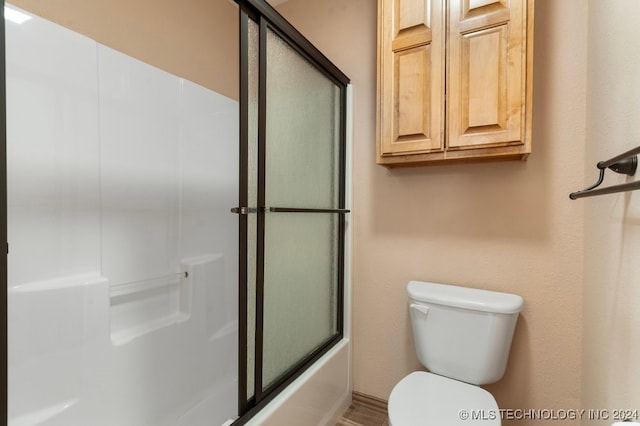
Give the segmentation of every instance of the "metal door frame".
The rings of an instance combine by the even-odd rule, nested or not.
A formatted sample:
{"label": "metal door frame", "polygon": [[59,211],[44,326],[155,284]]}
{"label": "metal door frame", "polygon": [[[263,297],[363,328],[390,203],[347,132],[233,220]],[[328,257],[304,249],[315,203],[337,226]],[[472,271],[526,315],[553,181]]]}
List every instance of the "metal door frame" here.
{"label": "metal door frame", "polygon": [[[2,286],[3,290],[0,293],[0,304],[2,312],[0,316],[0,330],[2,345],[0,360],[0,380],[2,383],[2,393],[4,396],[0,405],[0,416],[8,421],[8,335],[8,313],[7,296],[8,292],[7,273],[8,239],[7,241],[7,179],[6,134],[6,56],[5,33],[5,21],[1,18],[0,29],[0,43],[2,50],[0,57],[0,104],[2,111],[0,114],[0,162],[2,165],[2,171],[0,174],[0,221],[1,221],[0,230],[1,239],[5,241],[6,251],[0,263],[0,274],[2,277]],[[0,6],[2,11],[4,11],[5,0],[0,0]]]}

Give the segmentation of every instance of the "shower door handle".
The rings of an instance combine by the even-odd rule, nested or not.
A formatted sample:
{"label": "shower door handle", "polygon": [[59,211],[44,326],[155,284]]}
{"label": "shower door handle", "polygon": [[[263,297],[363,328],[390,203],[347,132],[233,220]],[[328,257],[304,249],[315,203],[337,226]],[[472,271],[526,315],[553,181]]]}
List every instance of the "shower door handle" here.
{"label": "shower door handle", "polygon": [[244,207],[237,207],[231,208],[231,213],[233,213],[241,215],[247,215],[251,213],[256,213],[262,210],[258,208],[246,207],[242,206]]}

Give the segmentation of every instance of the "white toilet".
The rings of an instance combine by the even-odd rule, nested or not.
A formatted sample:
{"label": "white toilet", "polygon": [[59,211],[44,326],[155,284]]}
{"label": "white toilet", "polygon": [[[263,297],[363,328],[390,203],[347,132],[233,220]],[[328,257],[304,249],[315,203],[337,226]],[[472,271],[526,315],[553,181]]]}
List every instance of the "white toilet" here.
{"label": "white toilet", "polygon": [[418,358],[430,372],[414,372],[405,377],[393,388],[388,401],[389,425],[394,426],[432,426],[471,425],[496,426],[501,425],[499,409],[492,394],[476,385],[495,383],[504,375],[517,318],[523,304],[523,299],[516,295],[448,285],[411,281],[407,287],[414,340]]}

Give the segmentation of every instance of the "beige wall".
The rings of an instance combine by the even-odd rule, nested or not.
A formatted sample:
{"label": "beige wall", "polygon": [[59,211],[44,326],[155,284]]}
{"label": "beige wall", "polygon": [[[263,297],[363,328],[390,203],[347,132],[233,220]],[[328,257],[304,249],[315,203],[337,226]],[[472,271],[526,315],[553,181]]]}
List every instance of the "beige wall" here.
{"label": "beige wall", "polygon": [[85,35],[99,42],[152,65],[216,91],[234,99],[238,99],[238,7],[230,0],[79,0],[12,0],[10,3]]}
{"label": "beige wall", "polygon": [[525,298],[525,308],[519,320],[506,376],[497,384],[488,387],[502,408],[579,408],[581,385],[581,332],[583,260],[583,210],[581,204],[568,200],[568,193],[582,186],[585,142],[586,42],[587,7],[583,0],[537,0],[536,5],[533,153],[527,162],[496,163],[387,170],[375,164],[375,72],[376,2],[372,0],[290,0],[278,9],[351,78],[354,85],[355,130],[354,153],[354,239],[353,374],[355,390],[386,399],[395,383],[412,370],[421,368],[414,351],[404,288],[410,279],[428,280],[517,293]]}
{"label": "beige wall", "polygon": [[[585,211],[585,251],[583,337],[583,407],[590,409],[640,409],[640,368],[638,363],[640,351],[640,263],[637,258],[640,251],[640,193],[636,192],[589,198],[582,201]],[[640,4],[634,0],[590,0],[589,5],[589,47],[587,107],[587,143],[585,171],[586,184],[597,179],[596,163],[640,145],[640,40],[637,35],[640,18]],[[621,183],[634,179],[609,173],[605,184]],[[610,425],[609,421],[584,421],[584,425]]]}

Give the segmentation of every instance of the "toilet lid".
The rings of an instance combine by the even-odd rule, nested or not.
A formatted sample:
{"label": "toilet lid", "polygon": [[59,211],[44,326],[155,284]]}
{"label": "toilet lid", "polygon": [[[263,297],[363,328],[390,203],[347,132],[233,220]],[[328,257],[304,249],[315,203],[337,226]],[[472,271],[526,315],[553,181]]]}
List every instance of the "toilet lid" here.
{"label": "toilet lid", "polygon": [[424,372],[414,372],[402,379],[392,390],[388,403],[388,411],[390,426],[451,426],[455,425],[466,426],[501,426],[499,409],[495,400],[491,394],[482,388],[430,373]]}

